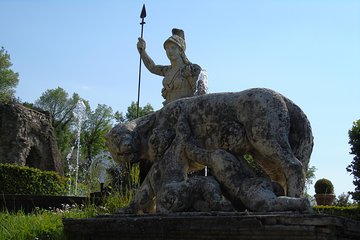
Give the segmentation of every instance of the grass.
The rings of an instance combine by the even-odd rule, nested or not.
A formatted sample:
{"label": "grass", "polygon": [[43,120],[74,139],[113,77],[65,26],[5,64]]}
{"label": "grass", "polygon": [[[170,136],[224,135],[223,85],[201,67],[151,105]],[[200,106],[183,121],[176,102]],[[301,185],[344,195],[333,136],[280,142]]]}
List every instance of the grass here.
{"label": "grass", "polygon": [[52,239],[62,239],[62,217],[61,215],[48,212],[44,212],[39,214],[25,214],[21,211],[15,214],[7,213],[0,213],[0,239]]}
{"label": "grass", "polygon": [[27,214],[21,211],[15,213],[5,212],[0,212],[0,240],[61,240],[65,239],[62,220],[64,218],[85,218],[94,217],[100,214],[111,214],[121,207],[125,207],[130,203],[132,192],[128,193],[124,194],[115,193],[106,198],[102,206],[89,205],[85,206],[74,206],[64,205],[62,209],[37,210],[32,213]]}
{"label": "grass", "polygon": [[24,212],[20,211],[16,213],[12,213],[6,212],[0,213],[0,239],[8,239],[25,240],[30,239],[34,240],[37,239],[41,240],[46,239],[64,239],[62,219],[65,218],[81,218],[92,217],[98,214],[99,210],[95,206],[91,207],[86,207],[81,210],[79,206],[72,209],[65,210],[63,209],[43,210],[39,210],[30,214],[25,214]]}
{"label": "grass", "polygon": [[[5,212],[0,212],[0,240],[64,240],[64,238],[62,218],[89,218],[101,214],[112,214],[118,209],[122,207],[128,206],[132,197],[133,191],[130,191],[124,194],[114,193],[105,199],[102,206],[89,205],[85,206],[74,206],[64,205],[62,209],[37,210],[30,214],[26,214],[21,211],[15,213]],[[352,218],[359,221],[360,212],[360,208],[356,206],[347,207],[325,206],[314,207],[315,211],[320,214],[327,214]]]}

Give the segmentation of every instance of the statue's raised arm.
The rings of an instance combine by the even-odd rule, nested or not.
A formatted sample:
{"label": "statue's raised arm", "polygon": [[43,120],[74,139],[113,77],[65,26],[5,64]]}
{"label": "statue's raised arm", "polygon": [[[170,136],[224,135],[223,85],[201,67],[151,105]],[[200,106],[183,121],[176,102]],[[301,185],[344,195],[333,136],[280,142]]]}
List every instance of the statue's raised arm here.
{"label": "statue's raised arm", "polygon": [[158,75],[163,76],[165,75],[167,66],[164,66],[156,65],[149,55],[147,54],[146,49],[146,43],[144,39],[142,38],[138,38],[137,48],[141,57],[142,60],[147,69],[152,73]]}
{"label": "statue's raised arm", "polygon": [[[163,84],[162,95],[165,100],[163,103],[164,105],[179,98],[190,97],[196,95],[200,95],[205,93],[203,86],[204,84],[203,77],[199,78],[202,68],[198,65],[190,62],[185,54],[186,46],[184,32],[183,30],[174,28],[172,31],[172,35],[164,42],[164,46],[167,56],[170,61],[170,65],[156,65],[146,51],[146,44],[145,39],[139,38],[137,45],[138,50],[146,68],[151,72],[157,75],[164,76],[162,84]],[[202,90],[197,89],[197,86],[201,86]]]}

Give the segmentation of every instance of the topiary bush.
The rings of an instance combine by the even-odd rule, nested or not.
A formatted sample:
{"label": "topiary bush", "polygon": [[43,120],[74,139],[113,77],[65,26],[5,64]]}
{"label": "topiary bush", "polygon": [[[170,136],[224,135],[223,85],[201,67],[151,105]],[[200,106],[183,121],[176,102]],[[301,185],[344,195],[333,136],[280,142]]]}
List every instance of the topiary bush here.
{"label": "topiary bush", "polygon": [[0,164],[0,194],[22,194],[45,195],[63,195],[66,190],[66,179],[57,173],[52,171],[42,171],[38,169],[24,166],[20,166],[11,164]]}
{"label": "topiary bush", "polygon": [[331,181],[325,178],[324,178],[317,180],[314,187],[315,189],[315,193],[318,194],[334,194],[334,187]]}

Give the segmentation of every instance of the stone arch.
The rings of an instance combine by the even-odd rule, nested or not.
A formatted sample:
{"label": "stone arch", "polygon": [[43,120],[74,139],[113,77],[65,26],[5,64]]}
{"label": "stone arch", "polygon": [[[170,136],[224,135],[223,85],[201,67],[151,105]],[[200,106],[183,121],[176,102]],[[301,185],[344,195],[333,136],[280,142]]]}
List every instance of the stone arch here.
{"label": "stone arch", "polygon": [[41,155],[39,149],[38,150],[35,146],[31,147],[28,155],[26,159],[25,165],[29,167],[32,167],[42,169],[42,164],[43,160]]}

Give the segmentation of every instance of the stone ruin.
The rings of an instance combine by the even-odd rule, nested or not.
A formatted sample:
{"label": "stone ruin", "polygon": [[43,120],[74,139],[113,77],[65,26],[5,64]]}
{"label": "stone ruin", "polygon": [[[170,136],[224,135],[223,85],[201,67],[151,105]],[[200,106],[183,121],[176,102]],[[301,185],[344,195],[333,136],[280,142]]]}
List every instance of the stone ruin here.
{"label": "stone ruin", "polygon": [[[150,163],[151,166],[130,207],[120,211],[130,213],[153,213],[227,211],[242,211],[246,209],[255,212],[295,211],[310,212],[311,208],[308,199],[302,197],[305,183],[305,176],[313,146],[313,137],[309,121],[301,109],[290,100],[282,95],[269,89],[258,88],[232,93],[216,93],[180,99],[169,103],[157,111],[124,124],[117,125],[107,135],[107,144],[115,161],[132,163],[141,162]],[[266,174],[257,175],[244,157],[247,153],[251,155],[256,163],[263,169]],[[191,176],[189,173],[203,169],[206,165],[210,170],[211,176]]]}
{"label": "stone ruin", "polygon": [[0,104],[0,163],[7,163],[38,168],[38,169],[55,171],[63,175],[63,168],[60,153],[58,149],[54,130],[52,124],[52,119],[48,113],[36,111],[25,107],[19,104]]}

